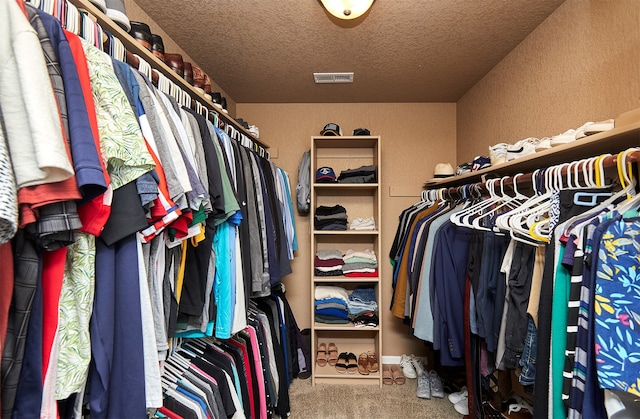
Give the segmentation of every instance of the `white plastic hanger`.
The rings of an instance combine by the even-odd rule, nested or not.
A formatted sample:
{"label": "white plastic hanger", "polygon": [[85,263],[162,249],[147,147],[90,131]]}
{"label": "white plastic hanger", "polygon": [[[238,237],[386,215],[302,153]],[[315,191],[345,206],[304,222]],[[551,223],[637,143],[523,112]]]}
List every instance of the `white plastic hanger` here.
{"label": "white plastic hanger", "polygon": [[472,223],[473,228],[476,229],[486,231],[492,231],[501,234],[499,229],[489,228],[482,225],[482,222],[497,214],[519,208],[519,206],[529,198],[518,191],[517,186],[517,177],[524,175],[521,173],[517,173],[513,178],[514,196],[509,196],[504,189],[504,183],[509,177],[503,177],[500,181],[500,186],[502,198],[502,202],[486,213],[475,218]]}
{"label": "white plastic hanger", "polygon": [[489,194],[489,196],[485,199],[480,200],[464,209],[451,215],[450,220],[455,224],[462,227],[473,228],[470,218],[481,214],[491,206],[498,202],[499,198],[495,193],[495,183],[499,181],[499,179],[490,179],[485,182],[485,186]]}

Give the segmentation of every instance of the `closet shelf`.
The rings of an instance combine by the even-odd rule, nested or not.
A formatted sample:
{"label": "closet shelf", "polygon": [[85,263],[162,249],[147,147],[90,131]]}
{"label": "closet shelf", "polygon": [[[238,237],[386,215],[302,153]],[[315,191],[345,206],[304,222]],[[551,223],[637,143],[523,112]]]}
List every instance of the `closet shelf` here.
{"label": "closet shelf", "polygon": [[369,283],[373,281],[377,281],[381,278],[375,277],[356,277],[334,276],[325,277],[319,276],[314,276],[312,281],[319,283]]}
{"label": "closet shelf", "polygon": [[230,116],[217,109],[214,104],[176,73],[171,68],[136,41],[118,25],[88,0],[67,0],[80,9],[83,9],[92,14],[97,20],[101,27],[109,32],[120,40],[128,51],[136,54],[141,57],[155,69],[161,72],[175,83],[186,92],[194,99],[206,105],[209,109],[214,110],[218,113],[220,119],[226,124],[231,125],[238,131],[242,133],[254,142],[267,150],[270,146],[261,140],[256,138]]}
{"label": "closet shelf", "polygon": [[380,330],[380,326],[367,326],[355,327],[352,323],[346,324],[329,324],[314,322],[314,330],[331,331],[344,331],[355,332],[359,331],[366,332],[376,331]]}
{"label": "closet shelf", "polygon": [[611,130],[603,132],[523,157],[519,159],[489,167],[488,168],[424,185],[424,189],[436,189],[452,187],[483,181],[484,177],[493,178],[520,173],[532,172],[536,169],[578,160],[607,153],[613,154],[632,147],[640,146],[640,120],[621,126],[617,126]]}
{"label": "closet shelf", "polygon": [[379,235],[379,230],[314,230],[312,234],[319,236],[375,236]]}
{"label": "closet shelf", "polygon": [[369,190],[374,191],[378,189],[379,185],[378,183],[363,183],[359,184],[351,183],[314,183],[312,186],[318,190],[340,190],[342,189],[351,191],[356,190]]}

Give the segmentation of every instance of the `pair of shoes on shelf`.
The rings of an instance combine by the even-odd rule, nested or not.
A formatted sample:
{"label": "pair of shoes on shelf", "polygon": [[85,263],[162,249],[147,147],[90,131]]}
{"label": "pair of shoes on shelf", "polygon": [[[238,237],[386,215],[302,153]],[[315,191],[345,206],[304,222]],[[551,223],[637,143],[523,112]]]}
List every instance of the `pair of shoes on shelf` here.
{"label": "pair of shoes on shelf", "polygon": [[591,135],[610,130],[615,127],[615,123],[614,119],[607,119],[607,120],[596,122],[587,122],[576,129],[570,129],[551,138],[550,145],[553,147],[560,145],[569,143]]}
{"label": "pair of shoes on shelf", "polygon": [[338,359],[337,355],[338,351],[337,346],[333,343],[325,344],[327,343],[319,343],[316,354],[316,362],[318,366],[323,367],[328,364],[331,366],[336,366]]}
{"label": "pair of shoes on shelf", "polygon": [[358,360],[358,372],[362,375],[368,375],[371,373],[376,373],[379,369],[377,357],[374,352],[368,351],[370,352],[362,353],[360,354]]}
{"label": "pair of shoes on shelf", "polygon": [[445,395],[443,382],[435,370],[423,371],[418,375],[418,384],[416,394],[418,398],[431,399],[431,397],[438,398],[444,398]]}
{"label": "pair of shoes on shelf", "polygon": [[337,361],[335,365],[336,370],[340,373],[344,373],[355,374],[358,370],[358,361],[355,354],[348,352],[342,352],[338,357]]}
{"label": "pair of shoes on shelf", "polygon": [[409,355],[401,354],[400,366],[404,374],[407,378],[414,379],[418,377],[424,370],[422,363],[414,354]]}

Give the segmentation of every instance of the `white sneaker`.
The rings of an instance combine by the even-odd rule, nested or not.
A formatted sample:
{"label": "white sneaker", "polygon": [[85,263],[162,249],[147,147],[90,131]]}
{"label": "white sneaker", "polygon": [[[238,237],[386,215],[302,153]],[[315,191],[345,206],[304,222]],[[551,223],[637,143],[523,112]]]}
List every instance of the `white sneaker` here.
{"label": "white sneaker", "polygon": [[507,161],[507,148],[508,144],[504,143],[500,143],[489,147],[489,153],[492,167],[493,166]]}
{"label": "white sneaker", "polygon": [[451,403],[455,404],[459,402],[460,400],[467,399],[468,397],[468,391],[466,387],[463,387],[460,392],[456,392],[449,394],[448,399]]}
{"label": "white sneaker", "polygon": [[551,148],[551,138],[549,137],[545,137],[541,139],[540,139],[539,143],[536,145],[535,150],[537,152],[545,150]]}
{"label": "white sneaker", "polygon": [[401,356],[400,365],[404,374],[406,378],[413,379],[417,378],[417,373],[414,367],[410,356],[403,354]]}
{"label": "white sneaker", "polygon": [[454,405],[454,409],[459,413],[463,415],[469,415],[468,402],[468,398],[466,397],[459,401],[455,404]]}
{"label": "white sneaker", "polygon": [[575,141],[575,138],[576,134],[574,129],[570,129],[564,132],[564,133],[553,136],[551,140],[550,145],[553,147],[560,145],[569,143]]}
{"label": "white sneaker", "polygon": [[424,371],[423,365],[421,360],[416,357],[415,355],[411,354],[410,357],[411,362],[416,372],[417,376],[421,376]]}
{"label": "white sneaker", "polygon": [[614,119],[610,119],[602,121],[596,122],[592,124],[584,130],[584,134],[587,136],[595,134],[601,132],[613,129],[615,127],[615,123]]}
{"label": "white sneaker", "polygon": [[506,161],[511,161],[527,155],[535,153],[536,146],[540,140],[534,137],[530,137],[519,141],[512,145],[507,146],[507,156]]}

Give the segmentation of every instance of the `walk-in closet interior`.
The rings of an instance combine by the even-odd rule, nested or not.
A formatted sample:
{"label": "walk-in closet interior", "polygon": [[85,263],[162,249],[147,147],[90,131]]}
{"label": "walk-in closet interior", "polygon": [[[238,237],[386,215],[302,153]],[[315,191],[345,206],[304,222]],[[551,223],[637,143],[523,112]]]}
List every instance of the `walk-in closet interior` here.
{"label": "walk-in closet interior", "polygon": [[640,0],[422,0],[189,1],[113,0],[0,0],[0,393],[0,417],[5,418],[496,418],[640,418]]}

